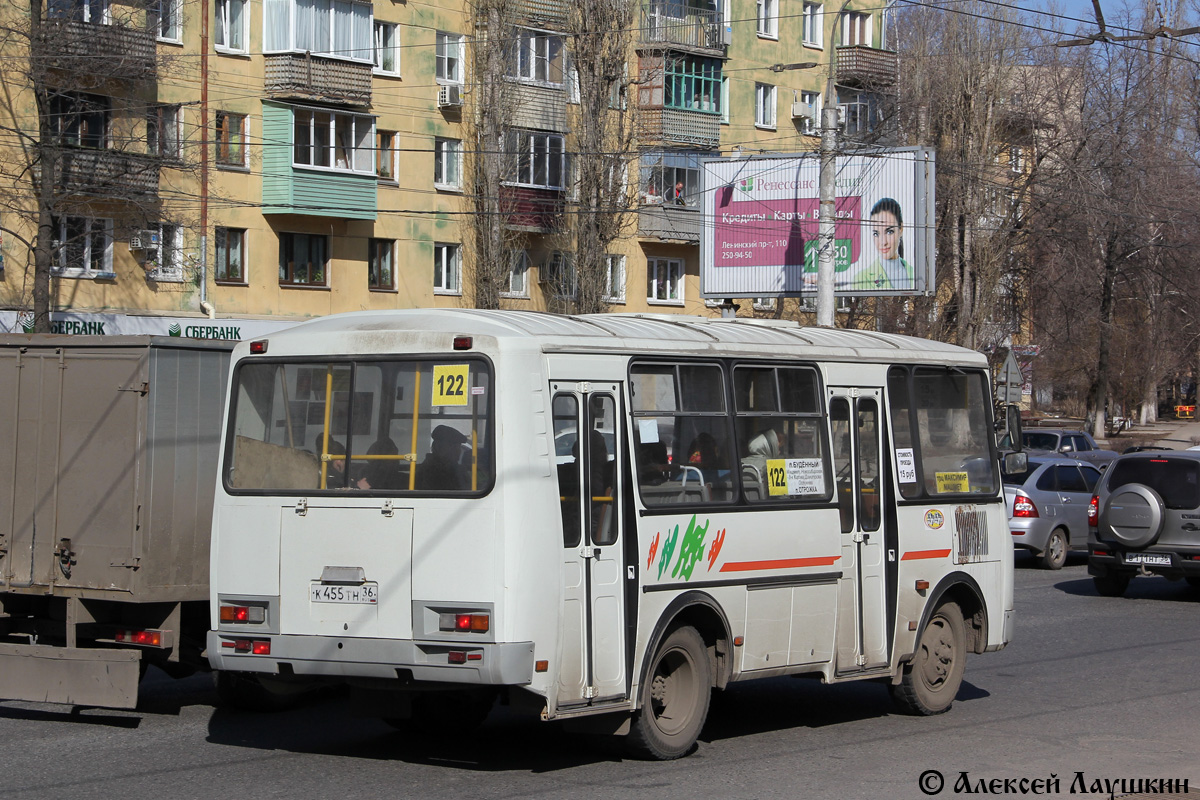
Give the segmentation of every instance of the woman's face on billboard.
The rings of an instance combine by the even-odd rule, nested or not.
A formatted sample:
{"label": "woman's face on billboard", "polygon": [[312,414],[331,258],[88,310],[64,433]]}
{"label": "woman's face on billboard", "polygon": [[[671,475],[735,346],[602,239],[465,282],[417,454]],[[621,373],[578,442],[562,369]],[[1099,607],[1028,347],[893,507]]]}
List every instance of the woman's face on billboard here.
{"label": "woman's face on billboard", "polygon": [[880,255],[881,259],[888,260],[899,257],[898,248],[902,229],[895,217],[890,211],[879,211],[871,217],[872,240],[876,249]]}

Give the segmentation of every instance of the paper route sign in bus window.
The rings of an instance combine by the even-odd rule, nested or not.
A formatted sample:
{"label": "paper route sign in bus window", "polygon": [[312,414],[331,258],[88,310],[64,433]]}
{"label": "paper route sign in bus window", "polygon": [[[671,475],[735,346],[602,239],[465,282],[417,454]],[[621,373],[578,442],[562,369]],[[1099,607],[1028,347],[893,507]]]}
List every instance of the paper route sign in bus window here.
{"label": "paper route sign in bus window", "polygon": [[454,365],[434,365],[433,370],[433,393],[431,399],[431,406],[464,406],[468,404],[469,365],[464,364]]}

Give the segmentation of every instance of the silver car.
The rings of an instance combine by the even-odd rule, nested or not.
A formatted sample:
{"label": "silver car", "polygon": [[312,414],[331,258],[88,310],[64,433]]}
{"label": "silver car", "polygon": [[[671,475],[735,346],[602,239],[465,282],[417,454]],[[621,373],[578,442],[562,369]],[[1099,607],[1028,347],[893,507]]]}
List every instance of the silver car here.
{"label": "silver car", "polygon": [[1086,549],[1089,531],[1088,510],[1093,493],[1102,473],[1095,465],[1077,459],[1057,457],[1031,457],[1025,472],[1002,475],[1011,532],[1015,547],[1031,550],[1038,555],[1042,566],[1054,570],[1062,568],[1070,548]]}
{"label": "silver car", "polygon": [[1101,448],[1089,433],[1079,430],[1044,428],[1033,428],[1023,431],[1022,440],[1025,449],[1031,451],[1031,456],[1042,454],[1061,454],[1066,457],[1091,463],[1103,470],[1117,457],[1117,453]]}

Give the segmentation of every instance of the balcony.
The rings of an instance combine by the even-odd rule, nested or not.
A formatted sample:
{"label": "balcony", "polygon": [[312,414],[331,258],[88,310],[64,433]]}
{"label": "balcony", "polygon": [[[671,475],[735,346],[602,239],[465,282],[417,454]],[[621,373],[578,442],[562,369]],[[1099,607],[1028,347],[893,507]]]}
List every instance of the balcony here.
{"label": "balcony", "polygon": [[507,208],[507,225],[510,229],[536,233],[548,233],[561,228],[564,208],[564,192],[560,190],[544,189],[519,186],[503,186],[501,192],[502,198]]}
{"label": "balcony", "polygon": [[659,108],[642,106],[639,117],[639,135],[642,143],[648,146],[685,146],[708,150],[717,148],[720,143],[720,116],[706,112],[669,108]]}
{"label": "balcony", "polygon": [[569,132],[567,116],[567,95],[565,89],[524,83],[515,81],[511,83],[513,107],[511,124],[515,127],[560,132]]}
{"label": "balcony", "polygon": [[[154,32],[117,25],[108,25],[61,19],[44,20],[37,30],[32,59],[34,67],[44,71],[59,71],[70,73],[72,86],[79,89],[93,88],[107,81],[150,80],[157,76],[156,41]],[[103,64],[103,69],[97,69],[97,64]]]}
{"label": "balcony", "polygon": [[101,149],[75,148],[63,148],[57,189],[78,195],[119,199],[139,196],[146,197],[158,194],[161,159],[154,156]]}
{"label": "balcony", "polygon": [[657,45],[694,51],[708,55],[722,55],[728,42],[724,40],[725,28],[720,10],[687,6],[677,2],[653,2],[642,8],[639,38],[641,46]]}
{"label": "balcony", "polygon": [[837,84],[845,86],[874,87],[892,86],[897,82],[898,72],[898,57],[896,53],[860,45],[841,46],[836,49],[836,63]]}
{"label": "balcony", "polygon": [[566,0],[516,0],[515,7],[515,17],[525,23],[551,30],[559,30],[564,29],[568,13]]}
{"label": "balcony", "polygon": [[279,100],[293,100],[334,104],[365,108],[371,106],[372,65],[304,53],[265,56],[265,90],[269,98]]}
{"label": "balcony", "polygon": [[700,243],[702,216],[699,209],[684,206],[662,205],[642,205],[638,212],[638,236],[673,242],[681,242],[695,245]]}

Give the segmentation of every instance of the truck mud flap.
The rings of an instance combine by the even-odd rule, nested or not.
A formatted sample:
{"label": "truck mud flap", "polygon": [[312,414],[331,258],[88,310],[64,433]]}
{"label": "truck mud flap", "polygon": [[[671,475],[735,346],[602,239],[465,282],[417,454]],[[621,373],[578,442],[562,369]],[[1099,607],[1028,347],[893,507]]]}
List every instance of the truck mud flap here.
{"label": "truck mud flap", "polygon": [[129,649],[68,648],[42,645],[0,644],[0,699],[131,709],[136,706],[141,651]]}

